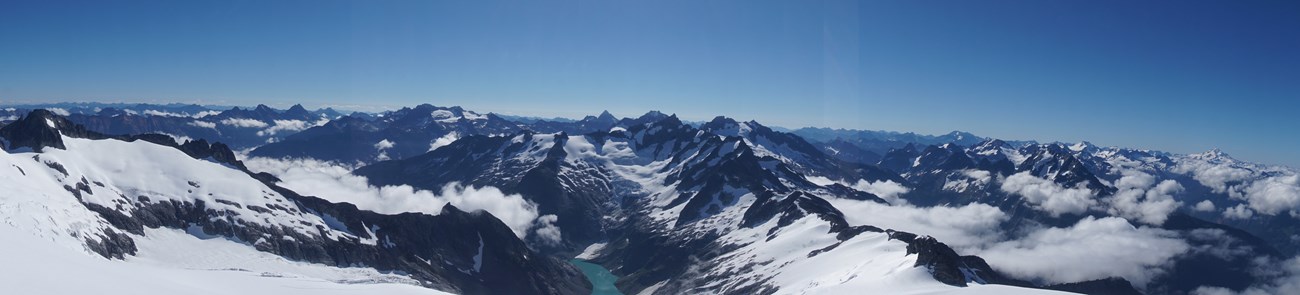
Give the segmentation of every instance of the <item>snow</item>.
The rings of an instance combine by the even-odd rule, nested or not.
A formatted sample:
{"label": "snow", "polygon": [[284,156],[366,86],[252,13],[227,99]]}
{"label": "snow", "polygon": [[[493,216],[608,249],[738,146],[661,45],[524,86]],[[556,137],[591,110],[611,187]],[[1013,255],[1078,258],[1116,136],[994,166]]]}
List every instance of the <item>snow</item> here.
{"label": "snow", "polygon": [[476,273],[481,272],[483,255],[484,251],[484,241],[480,233],[478,236],[479,244],[476,255],[472,257],[474,264],[473,268]]}
{"label": "snow", "polygon": [[586,260],[590,260],[599,257],[600,253],[607,245],[607,243],[596,243],[591,245],[590,245],[580,254],[574,257],[575,259]]}
{"label": "snow", "polygon": [[[143,236],[131,235],[138,249],[137,256],[128,256],[125,261],[108,260],[88,250],[83,239],[97,239],[112,227],[99,215],[89,210],[62,186],[88,182],[92,193],[82,193],[85,202],[108,204],[110,208],[135,206],[136,196],[147,195],[153,201],[170,199],[185,202],[204,201],[211,209],[231,211],[230,217],[246,222],[282,227],[312,236],[323,235],[339,237],[347,233],[316,229],[325,222],[316,216],[282,212],[263,214],[217,202],[221,200],[263,206],[287,201],[247,175],[221,164],[194,159],[175,149],[141,141],[89,140],[64,137],[68,150],[48,149],[43,153],[0,151],[0,197],[0,235],[6,238],[0,258],[0,278],[5,278],[5,291],[17,294],[337,294],[377,293],[394,294],[447,294],[413,285],[417,282],[403,275],[382,273],[371,268],[344,268],[290,261],[276,255],[258,251],[245,242],[209,235],[196,226],[185,229],[146,229]],[[50,167],[46,163],[57,163],[67,174]],[[260,237],[255,244],[277,237]]]}
{"label": "snow", "polygon": [[[60,247],[50,247],[50,241],[32,235],[12,226],[0,225],[0,235],[5,237],[5,250],[2,255],[4,263],[0,263],[0,277],[5,278],[5,291],[19,294],[231,294],[450,294],[412,285],[376,281],[360,284],[328,275],[346,274],[355,270],[331,268],[276,260],[262,256],[255,250],[229,241],[208,241],[198,240],[176,230],[150,231],[150,235],[159,234],[157,239],[138,239],[142,256],[124,261],[114,261]],[[325,278],[312,276],[322,274]],[[371,274],[380,275],[372,270]]]}
{"label": "snow", "polygon": [[464,112],[463,113],[463,117],[468,120],[486,120],[487,116],[486,115],[482,115],[471,111],[466,111]]}
{"label": "snow", "polygon": [[[716,266],[711,269],[693,269],[698,273],[691,276],[723,278],[710,283],[707,287],[715,287],[727,290],[743,287],[754,282],[765,280],[776,287],[776,294],[860,294],[865,290],[888,290],[888,294],[1052,294],[1056,292],[997,285],[982,285],[974,283],[964,289],[937,282],[925,268],[914,267],[916,255],[906,255],[906,243],[889,239],[885,233],[866,232],[843,242],[837,247],[810,257],[809,253],[837,243],[836,234],[829,233],[829,224],[814,215],[808,215],[777,231],[774,237],[767,235],[777,224],[776,218],[754,228],[743,228],[730,224],[721,227],[717,224],[705,226],[726,233],[720,240],[741,247],[713,259]],[[716,216],[718,221],[735,219],[747,206],[733,206]]]}
{"label": "snow", "polygon": [[355,267],[343,268],[311,263],[292,261],[270,253],[258,251],[250,246],[220,237],[202,236],[194,236],[184,231],[173,229],[147,229],[144,237],[135,237],[139,253],[135,256],[126,259],[129,263],[169,268],[197,270],[236,270],[269,276],[289,278],[307,278],[324,280],[332,282],[367,283],[380,283],[417,285],[418,281],[403,275],[383,273],[371,268]]}
{"label": "snow", "polygon": [[459,134],[453,131],[437,139],[431,143],[428,151],[432,151],[438,148],[449,145],[455,141],[459,139]]}

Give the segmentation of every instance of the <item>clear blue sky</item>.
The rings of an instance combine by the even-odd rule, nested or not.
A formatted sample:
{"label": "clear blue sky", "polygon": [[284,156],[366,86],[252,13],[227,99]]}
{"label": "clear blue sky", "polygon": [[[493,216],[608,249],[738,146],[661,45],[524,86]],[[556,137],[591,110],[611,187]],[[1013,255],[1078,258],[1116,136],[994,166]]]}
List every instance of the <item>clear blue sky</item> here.
{"label": "clear blue sky", "polygon": [[1242,159],[1300,166],[1300,1],[561,1],[105,1],[0,0],[0,102],[97,101],[169,101],[244,104],[370,105],[391,106],[429,103],[505,113],[573,117],[608,110],[627,117],[655,108],[694,120],[724,115],[788,127],[817,126],[943,133],[956,129],[999,138],[1075,141],[1192,153],[1218,146]]}

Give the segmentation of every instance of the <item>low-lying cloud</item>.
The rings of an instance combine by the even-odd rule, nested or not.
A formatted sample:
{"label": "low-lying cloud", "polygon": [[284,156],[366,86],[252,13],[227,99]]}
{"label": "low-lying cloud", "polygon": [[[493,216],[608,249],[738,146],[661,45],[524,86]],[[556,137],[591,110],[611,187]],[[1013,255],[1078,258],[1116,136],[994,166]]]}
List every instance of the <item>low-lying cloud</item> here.
{"label": "low-lying cloud", "polygon": [[1126,278],[1138,286],[1146,285],[1151,279],[1164,272],[1172,262],[1172,258],[1188,251],[1191,247],[1175,232],[1151,227],[1135,227],[1123,218],[1109,217],[1098,219],[1088,217],[1067,228],[1048,228],[1036,230],[1022,237],[994,244],[978,253],[996,269],[1017,278],[1042,280],[1051,283],[1077,282],[1118,276]]}
{"label": "low-lying cloud", "polygon": [[216,123],[211,122],[201,121],[196,120],[194,121],[188,122],[187,124],[191,126],[203,128],[216,129]]}
{"label": "low-lying cloud", "polygon": [[253,119],[237,118],[227,118],[218,122],[224,125],[243,128],[263,128],[268,126],[268,124],[264,122]]}
{"label": "low-lying cloud", "polygon": [[1107,199],[1109,206],[1107,213],[1152,225],[1162,225],[1170,213],[1182,206],[1182,202],[1176,201],[1173,196],[1184,191],[1183,187],[1174,180],[1165,180],[1155,185],[1155,179],[1151,174],[1135,171],[1124,171],[1122,177],[1117,181],[1115,187],[1120,190],[1114,195]]}
{"label": "low-lying cloud", "polygon": [[1046,212],[1055,217],[1064,214],[1079,214],[1085,212],[1097,203],[1092,192],[1085,188],[1068,188],[1048,180],[1036,177],[1028,172],[1022,172],[1006,177],[1000,188],[1004,192],[1019,195],[1034,208]]}
{"label": "low-lying cloud", "polygon": [[900,196],[907,193],[911,190],[903,185],[893,181],[889,180],[870,182],[860,179],[851,187],[857,190],[870,193],[879,197],[887,201],[892,204],[899,205],[905,204],[908,202]]}
{"label": "low-lying cloud", "polygon": [[986,204],[978,203],[957,207],[940,206],[930,207],[918,207],[910,205],[891,205],[868,201],[828,198],[833,206],[845,213],[846,221],[853,225],[868,225],[932,236],[960,250],[979,248],[1002,239],[1003,235],[1000,229],[1001,223],[1008,220],[1008,216],[998,208]]}
{"label": "low-lying cloud", "polygon": [[251,158],[243,160],[250,170],[270,173],[282,179],[281,185],[302,194],[316,196],[330,201],[352,203],[361,209],[387,214],[416,212],[434,215],[440,214],[443,206],[449,203],[463,210],[469,211],[482,210],[489,212],[510,227],[521,239],[527,237],[533,227],[544,241],[558,236],[561,230],[554,226],[555,216],[540,218],[536,205],[517,194],[506,194],[494,187],[472,187],[450,182],[437,192],[416,189],[408,185],[378,187],[370,185],[365,177],[350,174],[353,167],[308,159],[283,160],[264,158]]}

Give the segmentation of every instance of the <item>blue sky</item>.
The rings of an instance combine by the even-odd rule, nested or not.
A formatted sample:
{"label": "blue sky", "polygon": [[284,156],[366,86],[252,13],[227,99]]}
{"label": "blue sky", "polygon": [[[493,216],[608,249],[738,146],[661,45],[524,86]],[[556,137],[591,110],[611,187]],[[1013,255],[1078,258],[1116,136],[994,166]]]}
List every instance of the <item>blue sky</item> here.
{"label": "blue sky", "polygon": [[7,1],[0,2],[0,102],[100,101],[197,102],[228,104],[403,106],[426,102],[513,114],[577,117],[606,110],[628,117],[655,109],[698,120],[724,115],[788,127],[815,126],[942,133],[957,129],[999,138],[1074,141],[1192,153],[1218,147],[1243,159],[1300,166],[1300,115],[1300,1],[488,1]]}

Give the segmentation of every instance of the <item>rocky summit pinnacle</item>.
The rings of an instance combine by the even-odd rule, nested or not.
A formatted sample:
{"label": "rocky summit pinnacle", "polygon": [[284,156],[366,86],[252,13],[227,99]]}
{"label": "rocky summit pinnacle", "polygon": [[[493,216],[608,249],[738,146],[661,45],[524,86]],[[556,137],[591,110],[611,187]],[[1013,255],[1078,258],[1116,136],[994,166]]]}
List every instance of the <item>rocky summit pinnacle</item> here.
{"label": "rocky summit pinnacle", "polygon": [[21,119],[10,124],[0,128],[0,134],[7,142],[6,150],[14,150],[26,147],[39,152],[46,147],[65,149],[61,134],[78,137],[83,137],[93,132],[86,131],[82,126],[70,123],[64,118],[45,109],[38,109],[32,111]]}

